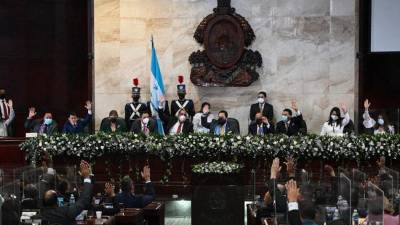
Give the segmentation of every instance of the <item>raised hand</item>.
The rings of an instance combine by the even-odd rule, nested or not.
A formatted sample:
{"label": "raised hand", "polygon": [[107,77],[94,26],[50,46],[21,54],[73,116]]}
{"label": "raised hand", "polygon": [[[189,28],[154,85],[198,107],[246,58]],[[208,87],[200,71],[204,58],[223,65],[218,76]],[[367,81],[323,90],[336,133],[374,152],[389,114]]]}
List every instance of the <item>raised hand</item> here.
{"label": "raised hand", "polygon": [[348,112],[346,104],[342,103],[341,102],[340,107],[343,112],[343,113],[347,113]]}
{"label": "raised hand", "polygon": [[368,110],[371,104],[367,98],[364,102],[364,107],[367,111]]}
{"label": "raised hand", "polygon": [[327,171],[331,177],[335,177],[335,172],[332,166],[328,165],[325,165],[324,167],[325,171]]}
{"label": "raised hand", "polygon": [[37,114],[36,111],[37,110],[33,107],[30,107],[29,110],[28,118],[31,119]]}
{"label": "raised hand", "polygon": [[85,107],[89,112],[92,108],[92,102],[90,101],[86,101]]}
{"label": "raised hand", "polygon": [[150,168],[147,164],[145,167],[144,165],[143,171],[141,173],[142,177],[146,182],[150,182]]}
{"label": "raised hand", "polygon": [[82,160],[80,164],[80,173],[83,178],[89,178],[91,173],[91,168],[88,162],[87,162],[83,160]]}
{"label": "raised hand", "polygon": [[273,161],[271,168],[271,174],[270,178],[272,179],[276,179],[278,176],[281,169],[280,162],[279,158],[275,158]]}
{"label": "raised hand", "polygon": [[111,197],[114,197],[115,195],[115,185],[114,185],[111,183],[107,182],[105,185],[105,190],[104,190],[106,194],[107,195]]}
{"label": "raised hand", "polygon": [[297,112],[298,110],[297,102],[294,100],[291,101],[291,106],[294,111]]}
{"label": "raised hand", "polygon": [[288,202],[297,202],[299,198],[300,194],[300,190],[301,189],[297,188],[297,184],[296,181],[292,180],[289,180],[286,184],[287,194]]}
{"label": "raised hand", "polygon": [[7,104],[10,109],[14,108],[13,107],[13,101],[10,99],[9,99]]}
{"label": "raised hand", "polygon": [[265,124],[269,124],[268,118],[265,116],[262,117],[262,122]]}
{"label": "raised hand", "polygon": [[383,156],[381,156],[379,160],[376,161],[378,162],[376,162],[380,170],[384,169],[385,167],[385,157]]}
{"label": "raised hand", "polygon": [[296,164],[294,158],[291,156],[290,156],[286,158],[286,162],[283,163],[286,165],[287,172],[290,178],[291,177],[295,177],[296,168]]}

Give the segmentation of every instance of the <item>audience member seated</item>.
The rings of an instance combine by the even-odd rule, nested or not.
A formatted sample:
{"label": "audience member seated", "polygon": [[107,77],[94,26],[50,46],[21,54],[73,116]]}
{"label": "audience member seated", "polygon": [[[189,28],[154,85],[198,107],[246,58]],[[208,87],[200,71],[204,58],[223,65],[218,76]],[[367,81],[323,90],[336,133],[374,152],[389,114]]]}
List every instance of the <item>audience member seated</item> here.
{"label": "audience member seated", "polygon": [[155,190],[153,185],[150,179],[150,170],[149,166],[145,166],[141,174],[143,179],[145,180],[144,195],[136,195],[134,192],[134,184],[132,180],[128,175],[124,177],[121,182],[121,188],[122,192],[117,195],[117,201],[120,206],[126,208],[143,208],[154,200],[155,196]]}
{"label": "audience member seated", "polygon": [[[4,199],[4,201],[1,208],[1,217],[2,215],[1,221],[3,225],[19,225],[19,210],[18,203],[15,197],[16,196],[5,196]],[[2,198],[1,195],[0,198]]]}
{"label": "audience member seated", "polygon": [[65,124],[63,129],[63,133],[74,134],[84,133],[84,130],[87,125],[91,122],[92,116],[92,103],[89,101],[87,101],[85,107],[86,108],[88,112],[84,120],[78,120],[77,114],[72,112],[72,113],[69,114],[68,120]]}
{"label": "audience member seated", "polygon": [[261,112],[257,112],[255,116],[255,121],[252,121],[249,126],[249,134],[263,136],[267,134],[273,134],[274,132],[274,128],[273,124],[271,124],[266,116],[262,116],[262,114]]}
{"label": "audience member seated", "polygon": [[257,103],[252,104],[250,108],[250,116],[249,116],[251,121],[255,121],[257,112],[261,112],[262,116],[268,117],[266,118],[270,121],[274,120],[273,119],[273,107],[271,104],[267,103],[267,96],[266,92],[262,91],[258,93],[257,102]]}
{"label": "audience member seated", "polygon": [[22,199],[21,204],[21,209],[37,209],[39,208],[38,201],[38,193],[39,195],[37,188],[32,184],[27,184],[24,190],[24,199]]}
{"label": "audience member seated", "polygon": [[[348,112],[347,108],[343,103],[340,110],[337,106],[331,109],[329,118],[327,122],[326,121],[322,127],[321,134],[321,135],[336,136],[343,136],[344,132],[344,127],[348,124],[350,120],[350,116]],[[344,117],[341,116],[341,109],[344,114]]]}
{"label": "audience member seated", "polygon": [[298,202],[300,198],[300,190],[297,186],[296,181],[290,179],[286,185],[287,192],[288,208],[288,220],[290,225],[316,225],[315,219],[316,215],[316,209],[312,201],[307,199],[301,200],[303,201]]}
{"label": "audience member seated", "polygon": [[240,133],[238,123],[233,120],[230,120],[230,118],[228,118],[228,114],[227,112],[223,110],[218,113],[218,119],[214,119],[210,122],[208,122],[208,114],[210,113],[207,107],[204,111],[203,115],[201,118],[201,123],[203,127],[210,129],[210,133],[217,135],[223,135],[231,133],[237,135],[241,134]]}
{"label": "audience member seated", "polygon": [[104,215],[113,215],[119,212],[119,207],[115,192],[115,185],[111,183],[107,182],[105,185],[104,191],[105,195],[101,202],[101,205],[103,205],[103,210],[102,210]]}
{"label": "audience member seated", "polygon": [[118,112],[115,110],[111,110],[109,114],[109,117],[104,118],[101,122],[100,129],[100,131],[109,133],[116,132],[126,132],[127,130],[125,119],[118,116]]}
{"label": "audience member seated", "polygon": [[37,113],[36,114],[36,110],[34,107],[30,107],[32,108],[29,108],[29,113],[24,125],[26,130],[29,132],[32,132],[40,134],[51,135],[57,132],[58,132],[57,124],[52,118],[52,113],[50,112],[45,112],[43,118],[39,119],[34,119]]}
{"label": "audience member seated", "polygon": [[[210,129],[209,129],[205,127],[201,124],[201,119],[203,115],[205,112],[206,111],[210,112],[211,105],[207,102],[203,102],[201,107],[201,111],[195,114],[193,118],[193,124],[194,132],[197,133],[210,133]],[[208,123],[212,122],[213,118],[214,120],[214,116],[212,113],[208,113],[207,120]]]}
{"label": "audience member seated", "polygon": [[137,119],[132,123],[131,130],[134,133],[138,134],[140,133],[145,135],[148,136],[148,135],[156,133],[156,121],[151,118],[149,112],[143,112],[141,116],[141,118]]}
{"label": "audience member seated", "polygon": [[178,112],[178,116],[171,114],[171,116],[167,117],[162,113],[158,113],[163,121],[167,124],[167,129],[165,133],[170,135],[181,134],[186,134],[193,133],[193,124],[189,121],[189,116],[185,110],[186,109],[180,109]]}
{"label": "audience member seated", "polygon": [[90,176],[91,172],[90,166],[86,161],[81,161],[80,166],[80,174],[84,180],[84,184],[83,191],[80,196],[78,200],[75,204],[68,205],[59,207],[58,204],[57,195],[56,191],[52,190],[47,191],[44,196],[43,203],[43,207],[41,211],[42,219],[45,222],[49,224],[57,224],[66,225],[75,224],[75,218],[84,210],[89,208],[91,203],[92,192],[93,186],[91,182]]}
{"label": "audience member seated", "polygon": [[370,134],[376,134],[374,135],[381,134],[393,134],[395,133],[394,126],[388,124],[387,121],[382,114],[378,114],[378,120],[376,121],[372,118],[370,117],[369,110],[371,104],[367,98],[364,102],[364,107],[363,120],[364,118],[363,124],[365,132],[365,133]]}
{"label": "audience member seated", "polygon": [[282,120],[277,123],[276,126],[276,133],[281,134],[285,134],[289,136],[297,135],[301,134],[304,135],[307,133],[307,129],[305,121],[304,122],[302,114],[298,109],[296,101],[292,101],[292,108],[296,114],[293,116],[292,110],[288,109],[284,109],[282,113]]}

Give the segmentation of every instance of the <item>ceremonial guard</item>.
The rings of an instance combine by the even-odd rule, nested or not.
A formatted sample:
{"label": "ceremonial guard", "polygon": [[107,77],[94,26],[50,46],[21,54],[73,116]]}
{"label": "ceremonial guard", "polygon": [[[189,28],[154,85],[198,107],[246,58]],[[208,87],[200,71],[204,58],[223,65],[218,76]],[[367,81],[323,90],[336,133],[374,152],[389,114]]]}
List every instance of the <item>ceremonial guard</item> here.
{"label": "ceremonial guard", "polygon": [[178,111],[179,113],[180,109],[184,109],[187,113],[189,115],[190,119],[191,120],[195,114],[194,104],[192,100],[190,99],[186,99],[186,87],[184,83],[184,79],[183,76],[178,76],[178,80],[179,84],[177,86],[177,90],[178,100],[173,100],[171,103],[171,116],[178,116]]}
{"label": "ceremonial guard", "polygon": [[143,113],[148,111],[146,104],[144,103],[139,102],[140,98],[140,92],[139,81],[137,78],[133,79],[132,96],[132,102],[125,105],[125,120],[129,131],[131,128],[131,126],[134,120],[139,119]]}

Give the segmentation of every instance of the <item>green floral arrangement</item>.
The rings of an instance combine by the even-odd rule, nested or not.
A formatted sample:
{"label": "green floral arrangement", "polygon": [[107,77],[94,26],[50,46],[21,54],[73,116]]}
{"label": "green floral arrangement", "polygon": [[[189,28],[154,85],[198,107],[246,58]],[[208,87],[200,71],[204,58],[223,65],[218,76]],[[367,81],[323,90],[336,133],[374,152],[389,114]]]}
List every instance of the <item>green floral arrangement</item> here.
{"label": "green floral arrangement", "polygon": [[139,154],[158,157],[165,161],[176,158],[190,158],[210,160],[253,158],[260,157],[264,158],[285,157],[291,155],[300,159],[327,160],[337,161],[344,160],[367,160],[376,158],[380,156],[384,156],[394,159],[400,158],[400,135],[387,135],[367,136],[369,135],[336,137],[312,135],[290,137],[283,135],[251,136],[236,136],[232,135],[220,136],[205,134],[176,135],[172,136],[147,136],[130,133],[98,133],[91,135],[76,135],[58,134],[51,136],[42,136],[28,139],[20,145],[21,150],[25,151],[30,160],[38,160],[45,151],[51,156],[73,156],[90,160],[109,155],[116,155],[133,156]]}
{"label": "green floral arrangement", "polygon": [[197,164],[192,166],[192,171],[193,173],[202,174],[226,174],[239,173],[240,171],[243,167],[243,165],[235,163],[231,163],[222,161],[220,162],[208,162]]}

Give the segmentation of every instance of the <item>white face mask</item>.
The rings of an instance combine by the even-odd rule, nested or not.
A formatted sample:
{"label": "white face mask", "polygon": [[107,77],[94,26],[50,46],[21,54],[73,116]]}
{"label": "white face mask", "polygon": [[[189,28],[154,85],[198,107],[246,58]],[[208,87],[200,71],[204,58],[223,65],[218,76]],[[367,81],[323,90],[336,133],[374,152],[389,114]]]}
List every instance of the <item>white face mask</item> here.
{"label": "white face mask", "polygon": [[265,99],[263,98],[258,98],[257,101],[259,104],[263,104],[265,101]]}
{"label": "white face mask", "polygon": [[336,115],[331,115],[331,119],[334,121],[338,120],[338,116]]}
{"label": "white face mask", "polygon": [[380,118],[381,119],[377,119],[379,120],[377,121],[379,125],[382,125],[380,126],[384,125],[384,120]]}
{"label": "white face mask", "polygon": [[180,115],[179,117],[179,121],[182,122],[184,122],[186,120],[186,116],[184,115]]}
{"label": "white face mask", "polygon": [[149,122],[149,118],[144,118],[143,121],[144,124],[147,124]]}

